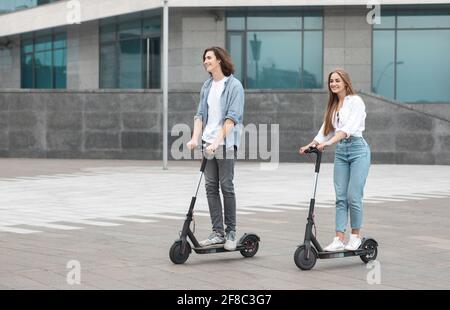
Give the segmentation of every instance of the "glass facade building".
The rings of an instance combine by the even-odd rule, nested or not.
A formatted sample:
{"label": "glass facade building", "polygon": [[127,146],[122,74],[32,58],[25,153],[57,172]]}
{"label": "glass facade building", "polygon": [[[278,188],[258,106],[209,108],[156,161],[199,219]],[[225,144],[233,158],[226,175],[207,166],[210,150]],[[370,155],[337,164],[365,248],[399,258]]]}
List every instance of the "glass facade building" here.
{"label": "glass facade building", "polygon": [[372,91],[381,95],[404,102],[450,102],[450,89],[448,82],[450,71],[450,9],[431,10],[397,9],[382,11],[381,24],[375,24],[373,28]]}
{"label": "glass facade building", "polygon": [[51,89],[66,88],[66,75],[67,52],[66,33],[63,31],[44,31],[22,36],[21,43],[21,88],[46,88]]}
{"label": "glass facade building", "polygon": [[[344,44],[333,42],[324,49],[324,39],[326,31],[343,32],[346,39],[346,29],[324,28],[325,16],[326,7],[250,8],[229,8],[222,11],[225,18],[225,30],[208,29],[195,25],[209,35],[213,32],[218,31],[231,55],[236,68],[235,74],[247,89],[326,89],[324,67],[339,66],[341,60],[357,70],[356,74],[361,76],[364,89],[401,102],[450,102],[450,89],[447,85],[447,78],[450,73],[450,5],[438,6],[382,6],[381,23],[367,26],[367,39],[372,31],[372,40],[366,45],[351,46],[352,42],[347,38]],[[127,89],[159,89],[161,85],[162,12],[160,8],[131,14],[121,15],[99,20],[94,24],[98,29],[99,47],[89,53],[98,53],[97,72],[91,75],[100,88]],[[66,31],[53,29],[20,36],[21,56],[21,88],[66,88],[67,53],[72,52],[67,47]],[[54,1],[17,1],[0,1],[3,12],[49,3]],[[177,86],[183,87],[187,69],[183,66],[194,66],[193,60],[187,55],[181,55],[187,58],[177,62],[176,72],[183,72]],[[193,49],[193,44],[177,32],[169,44],[177,44],[177,54],[187,42],[187,48]],[[353,63],[347,58],[346,45],[353,52],[360,47],[365,56]],[[191,30],[187,30],[186,37],[193,38]],[[353,29],[349,36],[359,30]],[[341,48],[343,57],[339,59]]]}
{"label": "glass facade building", "polygon": [[243,83],[245,88],[256,89],[282,89],[321,88],[323,77],[323,17],[321,11],[311,11],[305,12],[296,10],[278,12],[266,11],[228,12],[226,21],[227,45],[236,67],[236,75]]}
{"label": "glass facade building", "polygon": [[141,88],[160,88],[161,72],[161,18],[159,14],[157,15],[147,16],[135,15],[112,18],[101,21],[100,28],[100,88],[140,89]]}
{"label": "glass facade building", "polygon": [[61,0],[1,0],[0,3],[0,14],[8,13],[23,9],[31,8],[36,6],[54,2]]}

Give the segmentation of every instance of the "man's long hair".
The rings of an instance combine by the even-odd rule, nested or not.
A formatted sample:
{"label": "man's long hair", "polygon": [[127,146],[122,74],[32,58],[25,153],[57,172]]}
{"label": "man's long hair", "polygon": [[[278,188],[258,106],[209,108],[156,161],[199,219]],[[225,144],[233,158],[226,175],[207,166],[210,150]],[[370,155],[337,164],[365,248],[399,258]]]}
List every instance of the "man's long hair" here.
{"label": "man's long hair", "polygon": [[215,55],[218,60],[220,60],[220,64],[221,68],[222,71],[225,76],[229,76],[234,73],[235,69],[233,64],[231,58],[230,54],[224,49],[220,47],[213,46],[206,49],[205,50],[203,54],[203,61],[205,60],[205,56],[208,51],[212,51]]}

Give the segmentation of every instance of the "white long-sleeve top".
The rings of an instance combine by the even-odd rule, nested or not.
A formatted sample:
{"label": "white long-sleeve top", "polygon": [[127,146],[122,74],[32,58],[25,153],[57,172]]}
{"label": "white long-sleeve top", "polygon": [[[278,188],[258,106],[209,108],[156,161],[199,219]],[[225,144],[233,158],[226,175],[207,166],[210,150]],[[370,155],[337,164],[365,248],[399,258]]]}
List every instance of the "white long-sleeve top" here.
{"label": "white long-sleeve top", "polygon": [[347,139],[351,136],[358,137],[362,137],[362,133],[365,129],[365,117],[366,119],[365,105],[361,97],[357,95],[349,95],[344,98],[343,104],[340,110],[333,116],[332,120],[332,124],[334,128],[334,131],[331,131],[326,137],[324,134],[324,130],[325,124],[323,123],[317,135],[314,140],[320,143],[326,142],[333,137],[335,133],[341,131],[345,133]]}

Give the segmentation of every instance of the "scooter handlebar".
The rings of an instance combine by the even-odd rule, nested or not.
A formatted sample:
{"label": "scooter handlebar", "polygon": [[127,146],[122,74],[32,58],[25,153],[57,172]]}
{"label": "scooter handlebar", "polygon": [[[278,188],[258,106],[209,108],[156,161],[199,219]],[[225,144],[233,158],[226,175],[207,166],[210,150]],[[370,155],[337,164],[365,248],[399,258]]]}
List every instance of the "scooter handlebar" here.
{"label": "scooter handlebar", "polygon": [[[189,150],[194,151],[200,150],[201,152],[206,146],[206,144],[199,144],[201,145],[197,145],[191,149]],[[184,144],[180,146],[180,150],[185,147],[188,147]]]}
{"label": "scooter handlebar", "polygon": [[315,153],[316,155],[315,173],[319,173],[321,160],[321,156],[322,152],[314,146],[310,146],[306,151],[305,149],[305,153]]}
{"label": "scooter handlebar", "polygon": [[316,148],[318,147],[312,146],[310,146],[306,151],[305,149],[305,153],[314,153],[318,154],[322,152]]}

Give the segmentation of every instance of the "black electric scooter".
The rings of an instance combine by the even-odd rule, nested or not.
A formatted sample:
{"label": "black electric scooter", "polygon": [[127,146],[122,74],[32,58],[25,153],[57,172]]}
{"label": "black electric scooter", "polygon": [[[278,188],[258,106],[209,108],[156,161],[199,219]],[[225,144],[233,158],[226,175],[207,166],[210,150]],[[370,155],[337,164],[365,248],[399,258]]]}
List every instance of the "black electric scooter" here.
{"label": "black electric scooter", "polygon": [[[201,164],[199,180],[196,188],[195,195],[192,197],[190,205],[179,239],[174,242],[170,249],[169,254],[170,260],[175,264],[183,264],[188,258],[192,250],[192,249],[198,254],[206,254],[224,252],[234,252],[224,249],[224,244],[211,245],[202,247],[194,236],[194,232],[190,229],[190,225],[193,220],[194,208],[199,188],[204,172],[206,164],[208,159],[204,156]],[[239,251],[245,257],[252,257],[258,252],[260,237],[253,233],[245,233],[240,239],[235,250],[233,251]],[[193,248],[191,246],[187,239],[188,237],[192,243]]]}
{"label": "black electric scooter", "polygon": [[312,153],[316,154],[315,173],[315,178],[313,192],[313,197],[311,198],[305,233],[304,243],[297,247],[294,256],[294,260],[297,267],[303,270],[309,270],[313,268],[316,262],[317,258],[323,259],[355,256],[359,256],[364,263],[367,263],[376,259],[378,251],[378,242],[372,238],[363,238],[361,245],[357,250],[325,251],[322,248],[312,231],[314,225],[314,208],[318,176],[320,168],[321,158],[322,152],[315,147],[311,147],[304,153]]}

